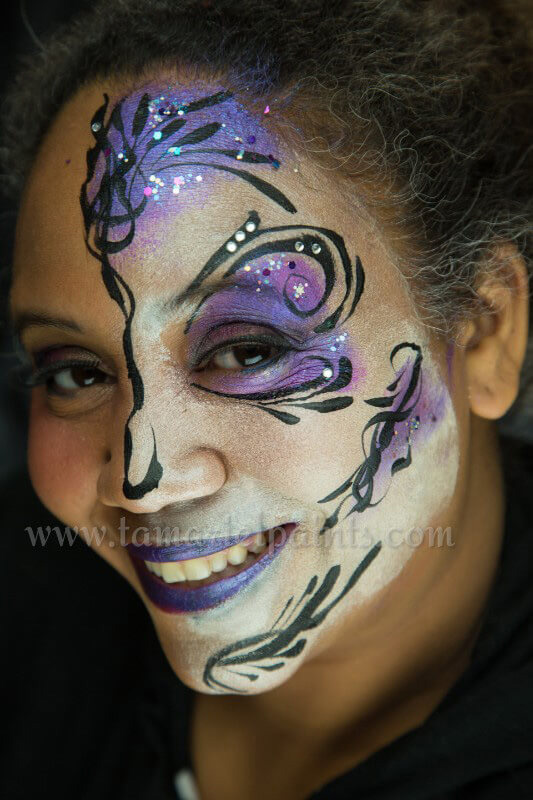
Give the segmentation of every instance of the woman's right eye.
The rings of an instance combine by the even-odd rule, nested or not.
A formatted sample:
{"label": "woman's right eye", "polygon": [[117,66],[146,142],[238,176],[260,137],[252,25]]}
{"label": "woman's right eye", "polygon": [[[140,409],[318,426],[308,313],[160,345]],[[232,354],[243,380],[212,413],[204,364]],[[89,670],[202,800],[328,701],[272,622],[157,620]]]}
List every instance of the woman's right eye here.
{"label": "woman's right eye", "polygon": [[24,386],[31,388],[41,385],[45,385],[47,393],[54,396],[67,397],[73,396],[83,389],[107,382],[110,376],[98,368],[99,361],[76,361],[63,361],[37,367],[23,379]]}
{"label": "woman's right eye", "polygon": [[97,368],[77,365],[55,371],[47,376],[44,382],[49,393],[54,394],[58,394],[63,396],[72,394],[80,389],[87,388],[98,383],[102,383],[106,381],[108,376]]}

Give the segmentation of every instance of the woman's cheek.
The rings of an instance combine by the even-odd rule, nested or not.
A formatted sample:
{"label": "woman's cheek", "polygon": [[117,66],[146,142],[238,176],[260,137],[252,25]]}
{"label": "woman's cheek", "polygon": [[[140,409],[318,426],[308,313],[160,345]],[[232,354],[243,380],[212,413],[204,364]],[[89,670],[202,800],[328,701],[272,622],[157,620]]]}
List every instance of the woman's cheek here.
{"label": "woman's cheek", "polygon": [[61,521],[70,526],[87,524],[89,511],[94,504],[94,499],[90,493],[97,484],[93,477],[96,466],[96,456],[91,438],[80,424],[53,415],[47,408],[43,388],[33,389],[30,408],[28,436],[28,469],[33,486],[42,503]]}

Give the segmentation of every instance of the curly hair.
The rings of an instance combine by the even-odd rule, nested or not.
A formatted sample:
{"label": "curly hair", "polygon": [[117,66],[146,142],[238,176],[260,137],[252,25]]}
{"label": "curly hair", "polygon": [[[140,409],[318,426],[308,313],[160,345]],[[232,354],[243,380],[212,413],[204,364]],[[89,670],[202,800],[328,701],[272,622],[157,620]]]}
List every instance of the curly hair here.
{"label": "curly hair", "polygon": [[[254,102],[270,103],[288,141],[338,181],[340,193],[350,189],[381,227],[396,262],[411,286],[421,321],[451,338],[459,321],[480,308],[477,290],[481,274],[492,268],[495,244],[513,242],[531,270],[531,73],[531,52],[526,5],[495,0],[267,0],[102,0],[55,32],[37,53],[25,58],[3,102],[1,141],[2,180],[11,197],[19,197],[38,147],[59,108],[83,86],[100,79],[122,79],[134,83],[163,69],[225,80],[252,107]],[[522,382],[530,383],[531,347]]]}

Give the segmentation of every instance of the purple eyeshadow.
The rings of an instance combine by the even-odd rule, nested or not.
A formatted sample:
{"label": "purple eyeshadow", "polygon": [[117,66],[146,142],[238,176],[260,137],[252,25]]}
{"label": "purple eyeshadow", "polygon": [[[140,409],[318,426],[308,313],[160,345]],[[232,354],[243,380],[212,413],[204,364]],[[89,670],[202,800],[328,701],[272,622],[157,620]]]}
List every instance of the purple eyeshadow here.
{"label": "purple eyeshadow", "polygon": [[[251,340],[262,341],[261,333],[273,335],[275,345],[278,340],[282,352],[284,343],[291,349],[269,364],[221,374],[210,382],[210,387],[222,393],[247,395],[256,393],[318,387],[335,377],[341,355],[351,359],[353,370],[352,382],[342,390],[353,390],[364,376],[364,369],[347,341],[348,333],[339,329],[318,335],[313,330],[317,323],[315,311],[324,295],[324,275],[318,264],[311,259],[282,253],[271,253],[246,263],[234,273],[233,278],[237,283],[210,296],[201,306],[188,332],[190,352],[196,354],[209,339],[208,351],[220,343],[220,349],[235,336],[235,332],[223,334],[233,323],[240,323],[242,329],[240,336],[248,335]],[[212,331],[217,331],[214,343]],[[327,314],[328,310],[325,306],[322,314]]]}

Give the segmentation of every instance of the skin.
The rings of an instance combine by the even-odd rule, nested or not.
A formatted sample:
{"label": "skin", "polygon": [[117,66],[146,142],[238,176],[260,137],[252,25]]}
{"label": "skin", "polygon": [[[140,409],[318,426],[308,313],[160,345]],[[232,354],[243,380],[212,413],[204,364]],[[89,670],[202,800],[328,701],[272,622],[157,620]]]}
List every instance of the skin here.
{"label": "skin", "polygon": [[[33,486],[44,504],[66,525],[107,528],[102,542],[86,539],[141,595],[175,675],[197,691],[190,740],[202,797],[303,797],[406,731],[422,723],[467,666],[501,548],[504,502],[496,432],[490,421],[502,415],[514,399],[527,336],[527,282],[523,263],[510,246],[501,245],[495,254],[506,270],[480,290],[488,310],[464,325],[454,348],[421,326],[408,289],[376,221],[304,159],[297,162],[265,122],[254,121],[239,106],[216,109],[213,117],[234,127],[260,125],[261,144],[274,151],[280,166],[247,164],[249,171],[273,184],[297,210],[290,211],[242,179],[206,169],[200,186],[190,185],[138,217],[132,242],[108,260],[115,274],[125,280],[136,301],[130,338],[143,385],[143,405],[135,410],[135,394],[124,349],[124,315],[102,281],[101,261],[80,215],[80,187],[87,181],[86,152],[95,145],[90,122],[106,91],[113,105],[126,94],[122,86],[87,87],[63,108],[44,141],[29,178],[19,216],[10,304],[14,319],[29,311],[74,319],[81,331],[32,324],[20,336],[29,355],[50,347],[69,347],[68,355],[95,355],[108,378],[69,397],[48,395],[43,385],[32,390],[28,460]],[[332,336],[343,335],[342,350],[352,369],[350,381],[330,397],[350,398],[349,404],[326,413],[288,404],[276,407],[299,419],[291,424],[244,397],[247,381],[212,364],[206,371],[191,369],[191,348],[221,315],[221,292],[209,297],[197,322],[186,329],[196,302],[163,317],[160,303],[191,285],[210,258],[244,223],[253,208],[264,230],[289,225],[334,231],[342,239],[353,267],[358,256],[365,287],[347,321],[317,340],[306,326],[306,348],[324,353]],[[218,607],[194,613],[172,613],[157,607],[145,594],[118,532],[121,516],[133,527],[164,524],[214,537],[224,532],[249,533],[295,519],[301,524],[276,560],[247,588]],[[371,505],[362,504],[348,517],[353,500],[338,508],[346,492],[327,501],[365,461],[377,407],[367,400],[391,396],[387,387],[398,377],[403,391],[411,378],[416,389],[407,422],[418,414],[420,425],[391,443],[376,472]],[[312,582],[311,596],[329,578],[332,584],[313,627],[305,614],[291,639],[286,603],[295,604]],[[432,546],[428,536],[414,548],[406,534],[416,526],[451,528],[451,546]],[[274,324],[272,307],[255,297],[253,307],[262,321],[249,335]],[[274,625],[271,655],[261,661],[255,646]],[[311,257],[300,263],[311,287],[322,274]],[[372,543],[346,544],[341,536],[355,529],[369,534]],[[143,483],[154,455],[155,440],[160,473],[151,487]],[[229,649],[246,669],[227,669],[221,655]],[[194,84],[185,88],[201,98],[220,87]],[[132,445],[129,462],[125,452],[125,431],[129,427]],[[264,774],[265,750],[277,767]],[[304,644],[293,654],[279,656],[299,640]],[[337,281],[329,312],[343,292]],[[393,350],[406,342],[418,349],[400,349],[391,363]],[[256,667],[281,661],[274,672]]]}

